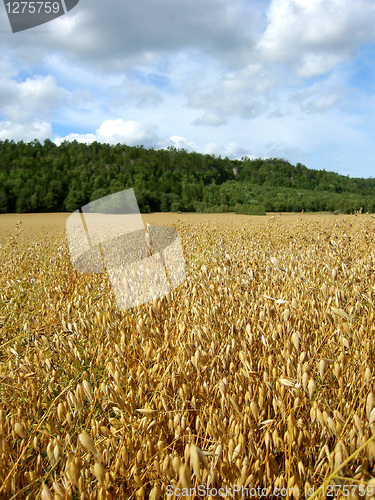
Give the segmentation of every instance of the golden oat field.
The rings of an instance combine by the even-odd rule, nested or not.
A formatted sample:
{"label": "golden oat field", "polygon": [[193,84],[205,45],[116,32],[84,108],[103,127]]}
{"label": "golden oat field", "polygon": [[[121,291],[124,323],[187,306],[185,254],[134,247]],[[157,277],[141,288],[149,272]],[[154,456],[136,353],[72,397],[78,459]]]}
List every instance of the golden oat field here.
{"label": "golden oat field", "polygon": [[[72,267],[65,232],[66,214],[0,215],[0,499],[136,499],[181,498],[221,498],[219,488],[237,488],[236,498],[245,498],[247,490],[255,498],[307,498],[325,498],[328,491],[338,497],[375,498],[374,386],[375,368],[375,218],[370,215],[287,214],[257,217],[235,215],[151,214],[143,218],[152,225],[170,225],[178,230],[186,259],[186,281],[162,300],[123,311],[118,310],[107,275],[80,274]],[[205,487],[206,496],[198,496],[198,486]]]}

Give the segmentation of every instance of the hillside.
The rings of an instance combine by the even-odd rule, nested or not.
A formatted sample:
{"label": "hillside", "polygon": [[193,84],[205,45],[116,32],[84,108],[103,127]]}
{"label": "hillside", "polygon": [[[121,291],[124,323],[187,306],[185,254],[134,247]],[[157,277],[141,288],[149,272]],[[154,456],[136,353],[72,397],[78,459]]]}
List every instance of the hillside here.
{"label": "hillside", "polygon": [[73,142],[64,142],[59,147],[48,139],[42,144],[37,141],[28,143],[8,141],[0,141],[0,213],[54,212],[73,211],[91,201],[121,190],[133,187],[142,212],[166,211],[213,212],[234,211],[238,213],[255,214],[276,211],[324,211],[350,213],[361,209],[365,212],[375,212],[375,179],[352,178],[324,170],[312,170],[299,163],[295,166],[282,159],[248,159],[234,160],[175,149],[158,150],[120,145],[112,146],[95,142],[90,145]]}

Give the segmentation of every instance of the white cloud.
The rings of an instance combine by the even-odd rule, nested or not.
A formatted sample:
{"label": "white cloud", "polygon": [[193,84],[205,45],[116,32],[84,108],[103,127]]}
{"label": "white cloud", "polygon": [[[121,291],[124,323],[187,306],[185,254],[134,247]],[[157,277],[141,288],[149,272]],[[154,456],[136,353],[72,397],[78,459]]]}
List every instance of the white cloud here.
{"label": "white cloud", "polygon": [[375,40],[375,33],[373,28],[375,21],[375,4],[369,0],[272,0],[268,12],[268,24],[263,36],[258,43],[257,48],[262,56],[271,61],[290,65],[298,76],[306,78],[327,73],[339,63],[352,57],[361,44]]}
{"label": "white cloud", "polygon": [[245,156],[249,158],[254,158],[255,156],[251,154],[248,150],[240,146],[233,142],[231,142],[227,145],[223,147],[223,145],[215,142],[211,142],[204,145],[202,153],[206,154],[224,157],[227,157],[231,159],[239,159]]}
{"label": "white cloud", "polygon": [[55,78],[51,75],[43,76],[38,74],[32,78],[28,78],[24,81],[19,82],[14,79],[7,79],[2,76],[0,79],[0,106],[2,115],[7,119],[13,122],[19,122],[25,120],[29,120],[38,119],[38,121],[47,120],[51,119],[54,111],[64,101],[64,91],[58,85]]}
{"label": "white cloud", "polygon": [[92,134],[85,134],[71,133],[64,137],[58,137],[60,136],[55,137],[54,142],[59,146],[62,142],[66,141],[71,142],[76,141],[80,143],[84,143],[89,144],[96,141],[97,140],[96,135]]}
{"label": "white cloud", "polygon": [[300,163],[304,163],[305,155],[302,149],[298,147],[294,147],[285,143],[280,143],[276,144],[274,143],[270,143],[265,145],[264,149],[263,158],[282,158],[294,164],[299,162]]}
{"label": "white cloud", "polygon": [[139,108],[155,107],[157,105],[163,102],[164,98],[162,96],[161,92],[159,92],[155,89],[150,86],[139,86],[128,92],[127,96],[130,101],[133,101],[135,106]]}
{"label": "white cloud", "polygon": [[268,106],[267,100],[270,91],[277,83],[276,75],[259,64],[251,64],[239,71],[230,72],[217,77],[216,85],[211,85],[208,90],[205,84],[198,81],[195,86],[188,91],[188,103],[190,107],[207,110],[204,115],[196,119],[194,123],[198,125],[205,125],[218,126],[224,124],[232,117],[238,117],[246,119],[253,119],[263,113],[264,113]]}
{"label": "white cloud", "polygon": [[322,114],[329,110],[330,110],[339,106],[343,99],[340,95],[341,89],[336,88],[332,88],[328,85],[317,84],[310,87],[294,92],[290,94],[289,101],[293,103],[299,104],[301,110],[306,113],[317,113]]}
{"label": "white cloud", "polygon": [[124,121],[123,119],[118,119],[114,120],[105,120],[96,132],[96,134],[98,141],[111,144],[124,143],[128,145],[137,145],[152,146],[159,142],[159,138],[156,125],[150,124],[143,124],[137,121],[133,120]]}
{"label": "white cloud", "polygon": [[64,137],[55,137],[54,141],[58,146],[64,141],[75,141],[89,144],[95,141],[107,143],[114,145],[120,143],[132,146],[135,145],[144,145],[151,141],[154,147],[161,149],[165,149],[170,146],[180,149],[184,149],[188,151],[199,151],[205,154],[213,154],[217,156],[227,156],[230,158],[241,158],[242,156],[255,157],[249,153],[249,151],[233,142],[224,147],[218,143],[211,142],[202,145],[202,147],[193,141],[189,141],[184,137],[175,135],[168,138],[157,136],[157,126],[154,124],[143,124],[133,120],[125,121],[121,119],[115,120],[108,120],[102,123],[95,134],[85,134],[71,133]]}
{"label": "white cloud", "polygon": [[[253,28],[258,19],[257,8],[251,8],[242,1],[238,1],[232,4],[224,0],[193,0],[183,3],[172,0],[144,0],[140,2],[125,2],[121,0],[113,0],[109,3],[101,0],[81,0],[78,6],[68,14],[57,19],[50,23],[19,34],[11,39],[11,43],[16,52],[17,59],[22,60],[25,65],[34,64],[36,60],[51,52],[51,46],[56,52],[68,54],[70,59],[108,72],[115,71],[123,71],[135,66],[152,63],[156,59],[162,56],[176,54],[185,49],[197,49],[201,52],[206,52],[232,66],[243,62],[249,47],[254,43]],[[37,35],[33,37],[33,51],[29,50],[30,33]]]}
{"label": "white cloud", "polygon": [[47,138],[52,138],[52,130],[51,123],[45,122],[41,122],[37,121],[30,123],[24,123],[6,122],[2,121],[4,122],[0,122],[0,140],[9,140],[29,142],[38,139],[41,143]]}
{"label": "white cloud", "polygon": [[6,81],[11,79],[17,77],[17,73],[18,73],[13,62],[9,56],[3,52],[1,53],[0,54],[0,80],[2,81]]}
{"label": "white cloud", "polygon": [[319,112],[324,111],[329,109],[333,106],[340,101],[340,99],[338,95],[332,94],[328,94],[330,95],[324,95],[320,97],[317,98],[311,102],[311,109],[314,111]]}
{"label": "white cloud", "polygon": [[177,149],[184,149],[188,151],[196,151],[200,148],[199,147],[198,145],[191,141],[190,142],[186,140],[186,138],[178,136],[174,135],[176,136],[171,136],[169,139],[169,145],[174,147]]}

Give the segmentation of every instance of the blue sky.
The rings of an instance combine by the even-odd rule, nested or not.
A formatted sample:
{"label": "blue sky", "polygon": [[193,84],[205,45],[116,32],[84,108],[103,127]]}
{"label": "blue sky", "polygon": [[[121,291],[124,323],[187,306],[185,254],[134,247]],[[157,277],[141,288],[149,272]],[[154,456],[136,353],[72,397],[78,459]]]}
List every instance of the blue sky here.
{"label": "blue sky", "polygon": [[311,168],[331,170],[345,175],[367,177],[374,176],[375,49],[375,2],[371,0],[272,0],[268,1],[230,0],[191,0],[185,3],[174,0],[144,0],[137,2],[80,0],[79,4],[67,14],[45,25],[13,35],[4,8],[0,7],[0,139],[28,140],[49,138],[59,144],[64,140],[97,141],[159,148],[171,146],[234,158],[249,157],[282,157],[294,163],[300,162]]}

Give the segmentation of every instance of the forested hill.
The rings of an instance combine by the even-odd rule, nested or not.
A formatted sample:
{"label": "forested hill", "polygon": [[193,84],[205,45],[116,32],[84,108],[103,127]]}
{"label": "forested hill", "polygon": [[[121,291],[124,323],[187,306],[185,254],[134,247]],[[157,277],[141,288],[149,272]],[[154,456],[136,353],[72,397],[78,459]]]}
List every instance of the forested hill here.
{"label": "forested hill", "polygon": [[95,142],[90,145],[73,142],[64,142],[59,147],[48,139],[42,144],[36,141],[28,143],[8,141],[0,141],[0,213],[8,213],[73,211],[91,201],[128,188],[134,189],[141,212],[158,211],[182,211],[215,212],[234,211],[238,213],[258,214],[274,211],[334,211],[350,213],[361,209],[365,212],[375,212],[375,179],[352,178],[323,170],[312,170],[299,163],[295,166],[281,159],[234,160],[175,149],[157,150],[121,145],[112,146]]}

